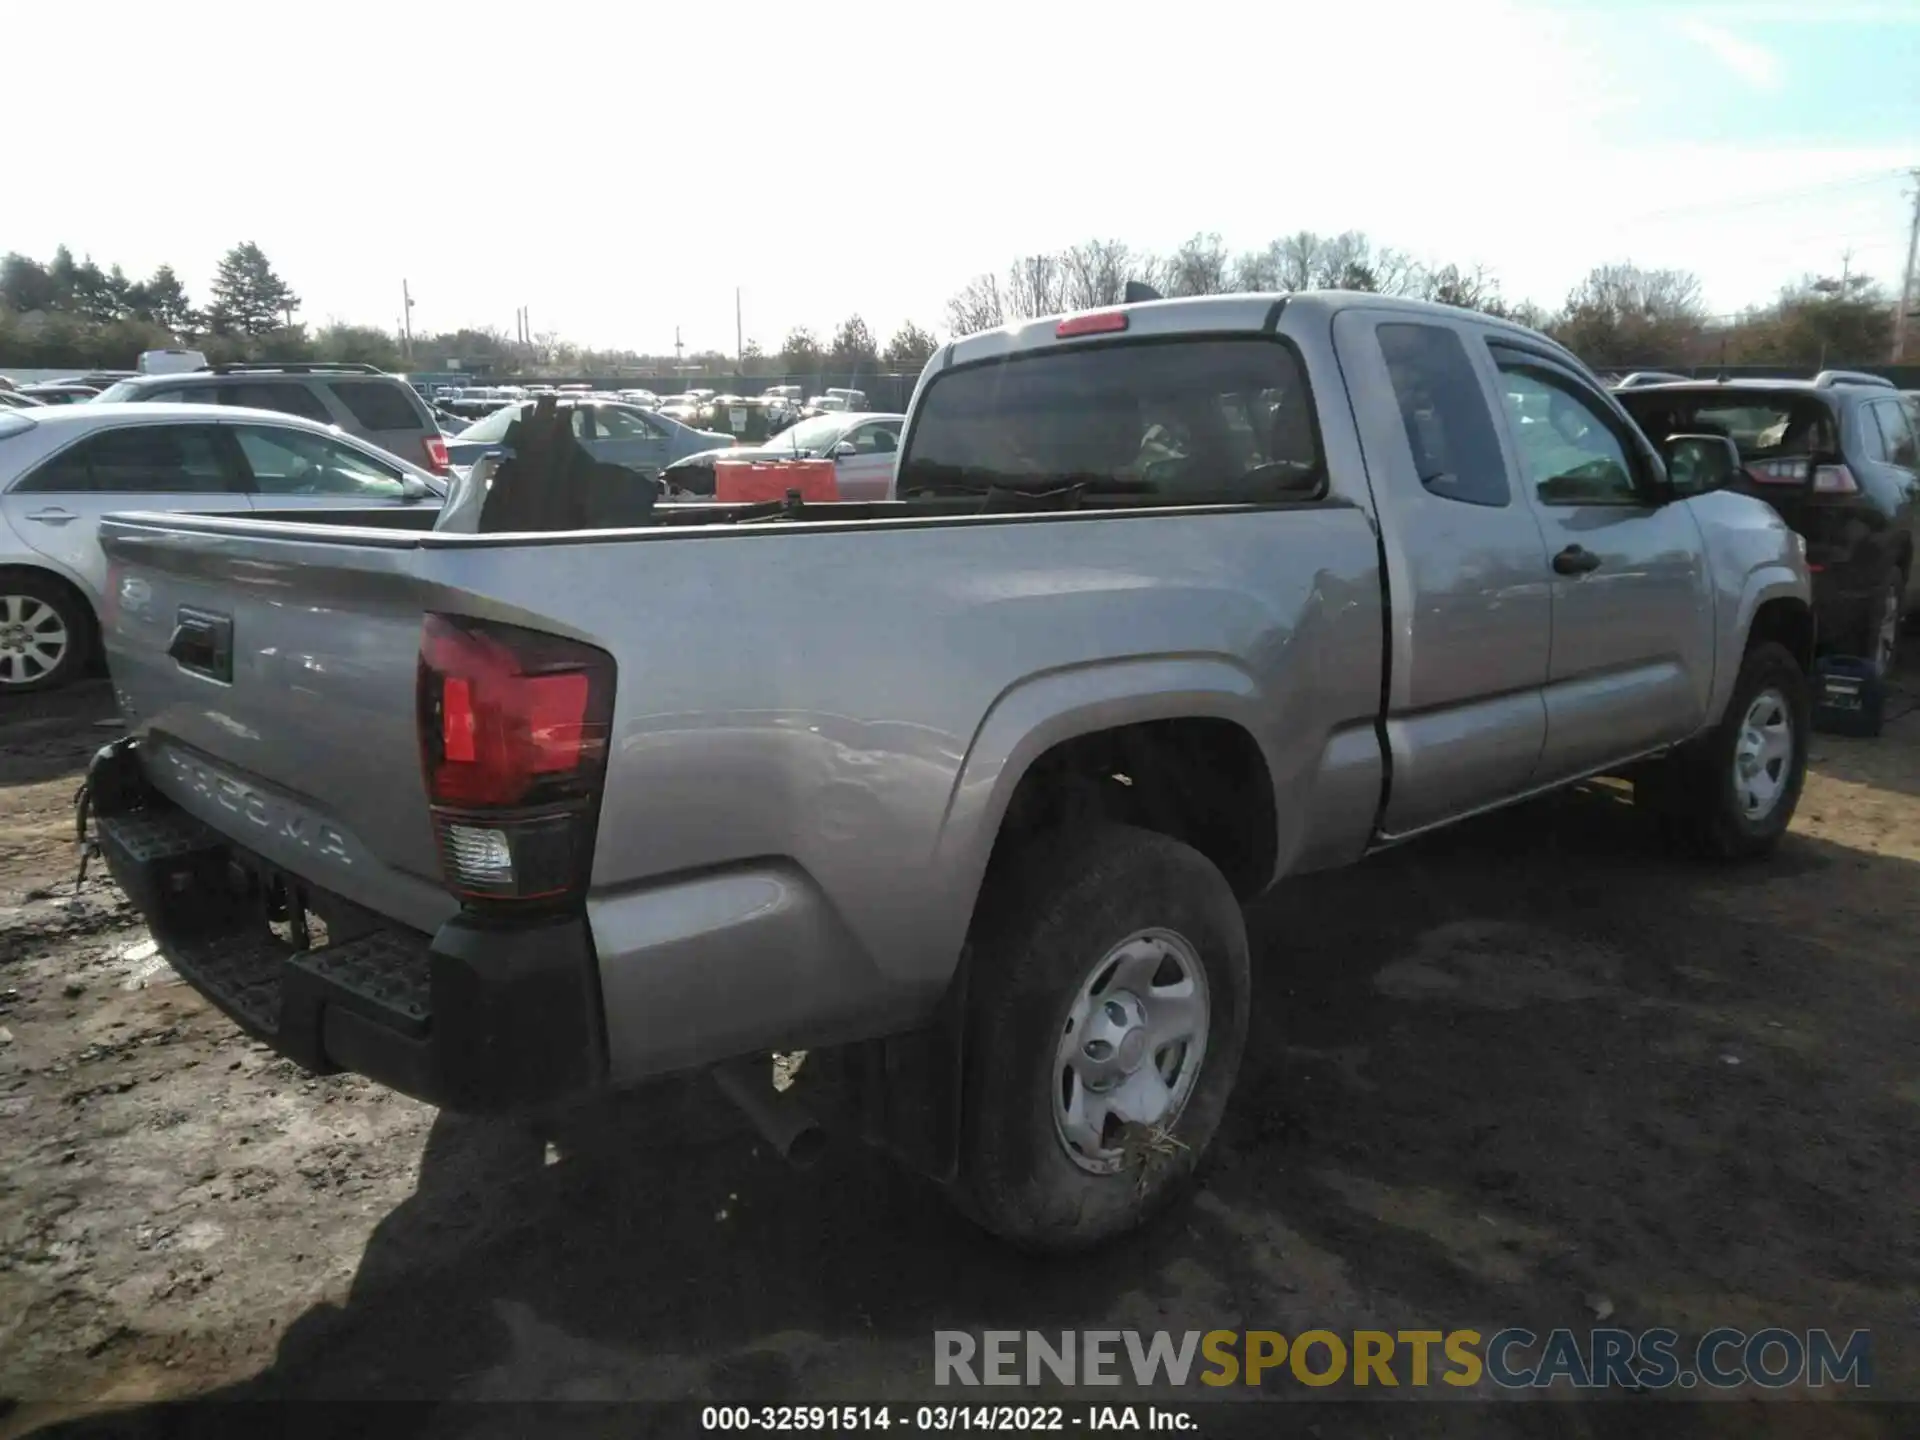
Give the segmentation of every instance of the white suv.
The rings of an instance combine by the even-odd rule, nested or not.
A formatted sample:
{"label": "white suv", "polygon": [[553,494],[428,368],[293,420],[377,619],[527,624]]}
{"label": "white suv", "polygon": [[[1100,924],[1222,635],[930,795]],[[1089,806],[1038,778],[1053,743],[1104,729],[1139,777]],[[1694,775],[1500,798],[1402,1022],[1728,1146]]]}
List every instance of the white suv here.
{"label": "white suv", "polygon": [[135,510],[239,511],[438,503],[445,486],[426,472],[339,430],[282,413],[225,406],[94,401],[83,405],[0,410],[0,695],[56,688],[82,674],[96,647],[107,563],[97,541],[98,522],[105,514]]}

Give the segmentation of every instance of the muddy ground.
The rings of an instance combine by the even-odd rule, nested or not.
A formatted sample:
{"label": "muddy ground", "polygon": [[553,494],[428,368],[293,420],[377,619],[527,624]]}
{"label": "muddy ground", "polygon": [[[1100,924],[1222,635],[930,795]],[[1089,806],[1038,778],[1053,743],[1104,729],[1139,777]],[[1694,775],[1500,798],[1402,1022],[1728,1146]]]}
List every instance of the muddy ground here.
{"label": "muddy ground", "polygon": [[[1257,1008],[1243,1081],[1196,1198],[1149,1232],[1099,1257],[1044,1265],[1015,1258],[972,1230],[928,1188],[861,1150],[840,1148],[807,1173],[783,1169],[705,1084],[671,1085],[585,1108],[546,1130],[442,1115],[347,1076],[313,1080],[250,1042],[153,959],[138,920],[103,877],[72,891],[72,794],[86,755],[115,732],[102,682],[0,716],[0,1437],[29,1432],[89,1404],[211,1394],[278,1397],[873,1399],[928,1397],[935,1328],[1476,1328],[1623,1325],[1871,1328],[1878,1396],[1920,1399],[1920,987],[1920,715],[1903,715],[1877,743],[1821,738],[1794,834],[1770,863],[1718,870],[1673,855],[1617,793],[1598,787],[1477,823],[1343,873],[1291,883],[1254,914]],[[1352,1409],[1366,1433],[1536,1433],[1554,1405]],[[1641,1432],[1743,1435],[1805,1423],[1811,1407],[1735,1403],[1642,1414]],[[1811,1434],[1902,1434],[1913,1414],[1824,1404]]]}

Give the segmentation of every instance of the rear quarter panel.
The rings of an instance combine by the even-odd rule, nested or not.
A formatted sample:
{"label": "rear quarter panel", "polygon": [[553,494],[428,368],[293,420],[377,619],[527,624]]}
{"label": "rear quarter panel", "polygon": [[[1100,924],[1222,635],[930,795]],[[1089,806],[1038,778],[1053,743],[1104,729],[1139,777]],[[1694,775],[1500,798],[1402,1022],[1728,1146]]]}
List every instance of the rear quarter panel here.
{"label": "rear quarter panel", "polygon": [[[1238,720],[1258,741],[1278,789],[1281,867],[1286,869],[1330,821],[1315,800],[1324,770],[1361,771],[1363,806],[1335,806],[1358,853],[1378,794],[1372,727],[1379,691],[1381,607],[1375,534],[1363,509],[1341,505],[1289,510],[1074,517],[841,530],[783,527],[779,532],[442,552],[435,564],[449,591],[486,596],[483,614],[549,629],[560,612],[570,631],[618,658],[615,728],[595,854],[592,908],[606,985],[610,955],[660,943],[655,927],[739,926],[744,939],[762,909],[802,911],[820,947],[769,951],[755,961],[765,982],[797,985],[829,1011],[840,994],[883,1021],[915,1018],[938,998],[957,960],[999,819],[1023,770],[1045,747],[1078,733],[1141,719],[1207,714]],[[632,903],[676,876],[724,877],[734,867],[755,871],[754,884],[677,901],[674,919]]]}

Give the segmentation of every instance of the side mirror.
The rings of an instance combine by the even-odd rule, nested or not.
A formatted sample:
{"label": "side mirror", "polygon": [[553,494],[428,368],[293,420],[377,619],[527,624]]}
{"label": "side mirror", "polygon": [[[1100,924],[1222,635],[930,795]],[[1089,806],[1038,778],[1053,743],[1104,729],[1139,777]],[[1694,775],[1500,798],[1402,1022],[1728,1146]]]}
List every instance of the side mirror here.
{"label": "side mirror", "polygon": [[1728,486],[1742,474],[1743,464],[1737,445],[1728,437],[1715,435],[1680,434],[1667,437],[1659,446],[1675,497],[1684,499]]}
{"label": "side mirror", "polygon": [[829,453],[833,459],[844,459],[854,457],[858,452],[855,446],[850,441],[842,440],[834,445]]}

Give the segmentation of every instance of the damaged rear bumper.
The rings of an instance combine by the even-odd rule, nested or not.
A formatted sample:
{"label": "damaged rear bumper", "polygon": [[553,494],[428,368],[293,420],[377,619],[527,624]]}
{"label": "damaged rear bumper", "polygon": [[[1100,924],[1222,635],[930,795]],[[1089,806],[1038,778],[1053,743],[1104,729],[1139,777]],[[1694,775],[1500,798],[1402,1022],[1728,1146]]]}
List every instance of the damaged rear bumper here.
{"label": "damaged rear bumper", "polygon": [[431,935],[393,926],[276,868],[175,807],[144,782],[135,741],[121,741],[96,754],[83,792],[102,859],[147,920],[163,953],[184,979],[253,1036],[317,1075],[350,1070],[418,1099],[455,1110],[493,1112],[537,1105],[600,1086],[608,1073],[596,961],[586,919],[578,914],[504,924],[462,914]]}

